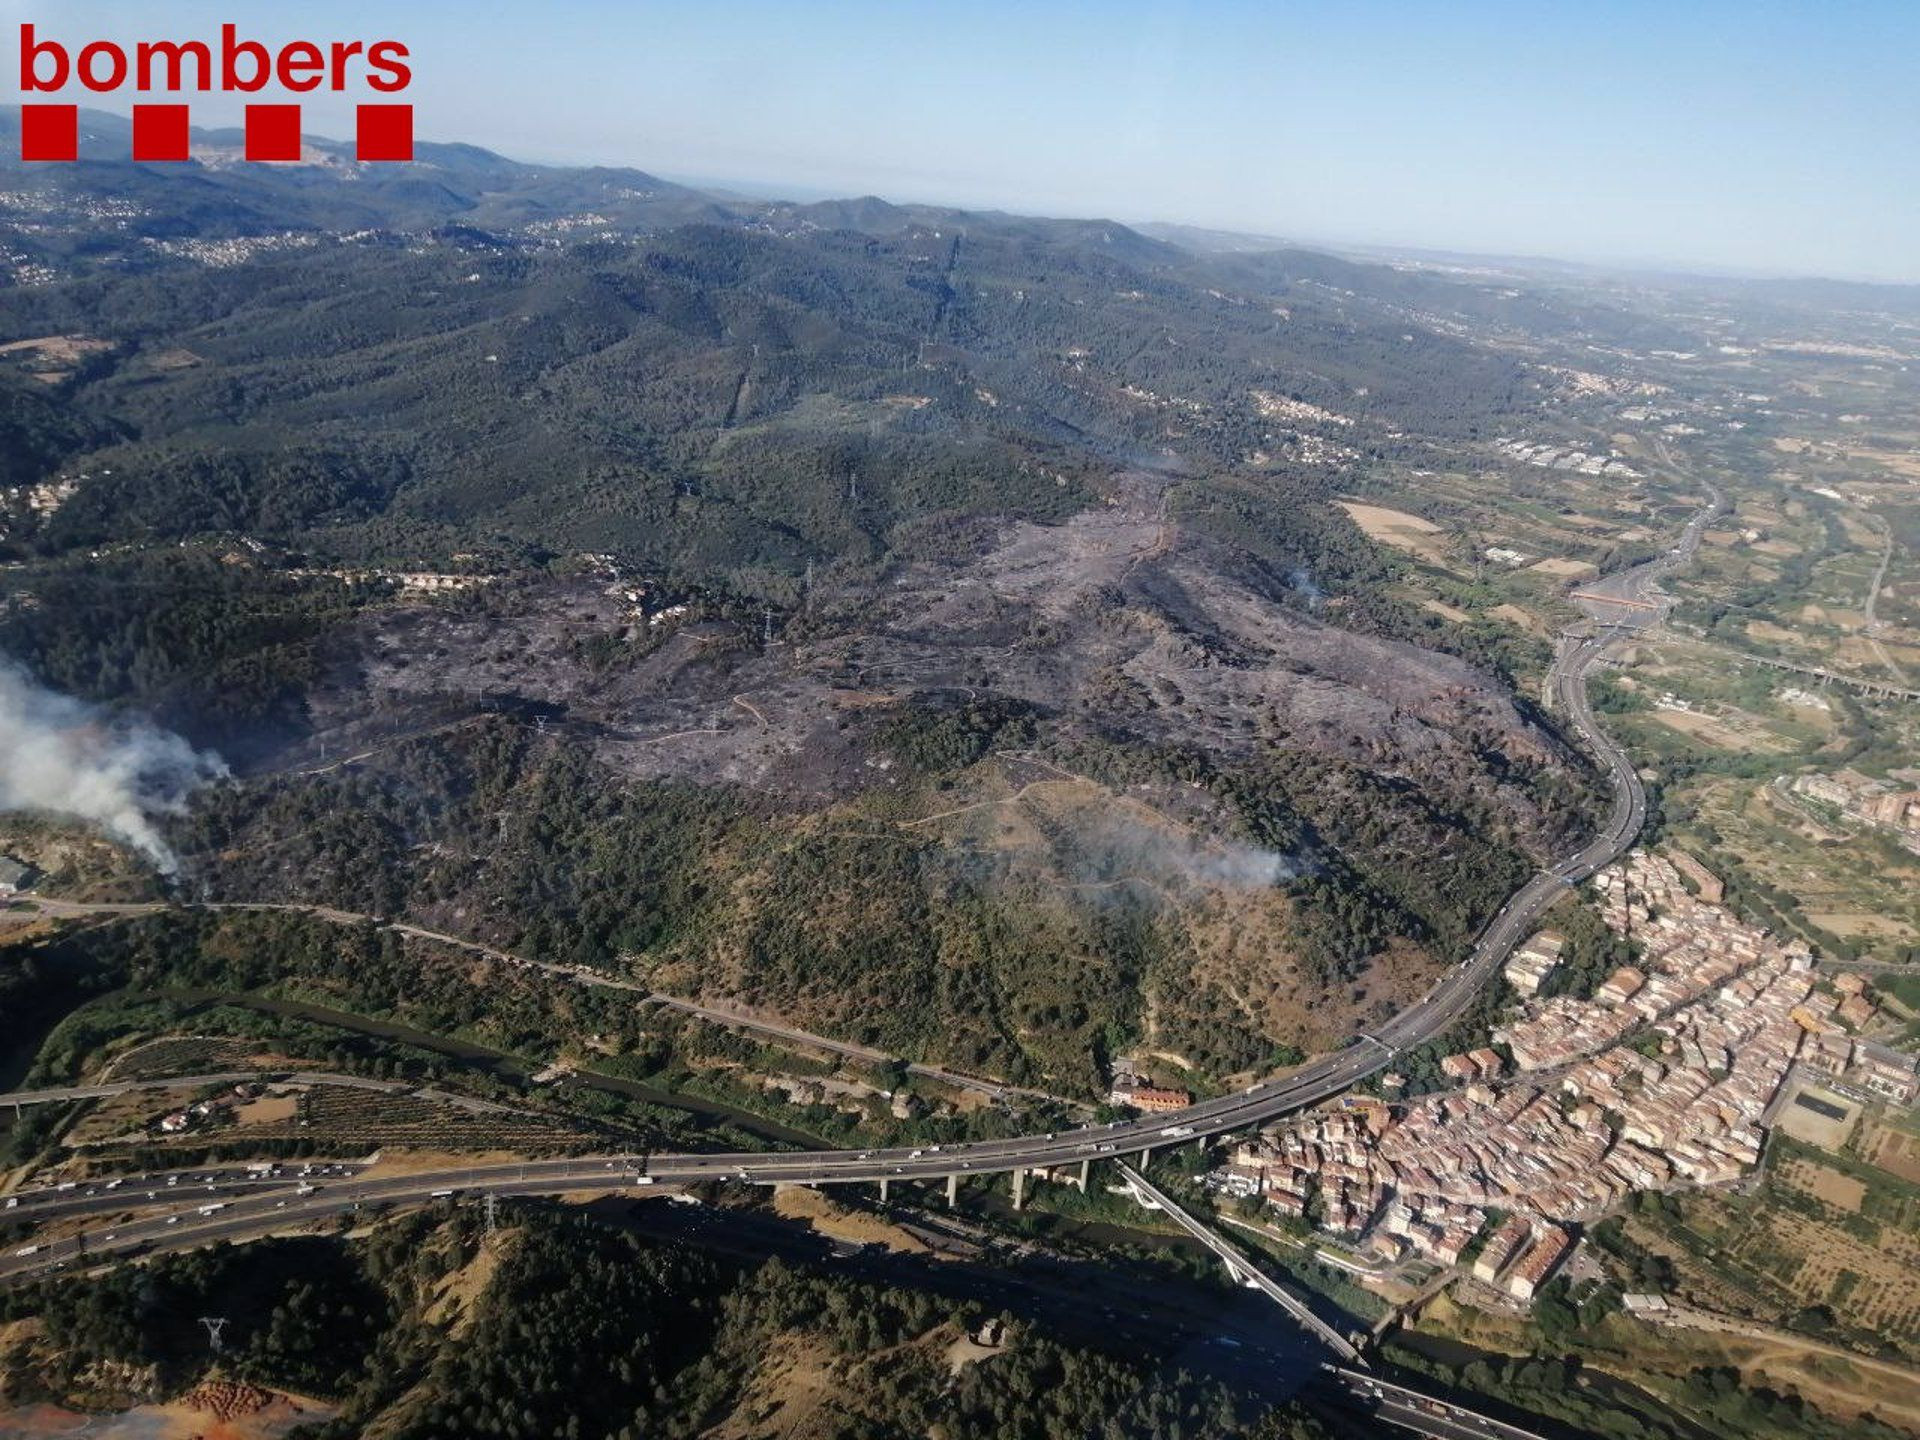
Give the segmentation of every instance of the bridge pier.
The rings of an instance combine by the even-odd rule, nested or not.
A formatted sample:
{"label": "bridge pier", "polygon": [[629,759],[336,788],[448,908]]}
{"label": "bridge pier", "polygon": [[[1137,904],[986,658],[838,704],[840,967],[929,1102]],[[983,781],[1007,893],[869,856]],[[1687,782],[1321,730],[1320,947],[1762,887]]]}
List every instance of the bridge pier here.
{"label": "bridge pier", "polygon": [[1011,1171],[1012,1189],[1012,1202],[1013,1208],[1016,1212],[1024,1210],[1026,1171],[1021,1168],[1016,1168]]}
{"label": "bridge pier", "polygon": [[946,1181],[946,1198],[949,1209],[957,1208],[960,1177],[956,1171],[948,1175]]}
{"label": "bridge pier", "polygon": [[889,1202],[890,1183],[888,1179],[883,1177],[878,1182],[880,1202],[884,1205]]}
{"label": "bridge pier", "polygon": [[1079,1186],[1084,1194],[1089,1191],[1090,1183],[1090,1174],[1091,1160],[1083,1158],[1079,1166]]}

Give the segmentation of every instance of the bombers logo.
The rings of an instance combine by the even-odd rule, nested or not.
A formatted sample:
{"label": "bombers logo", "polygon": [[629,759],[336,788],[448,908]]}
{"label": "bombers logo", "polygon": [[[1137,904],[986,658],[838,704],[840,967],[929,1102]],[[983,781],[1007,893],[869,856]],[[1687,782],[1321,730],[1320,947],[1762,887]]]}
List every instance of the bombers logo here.
{"label": "bombers logo", "polygon": [[[21,93],[21,159],[28,161],[75,161],[78,157],[78,106],[34,100],[33,96],[60,92],[71,84],[97,94],[257,94],[271,87],[297,94],[325,88],[339,93],[359,84],[388,96],[404,91],[412,79],[406,46],[396,41],[289,42],[275,50],[258,41],[241,38],[233,24],[223,25],[217,45],[199,41],[141,41],[128,48],[110,41],[95,41],[77,47],[40,35],[32,23],[19,26],[19,89]],[[190,105],[139,101],[132,105],[132,160],[183,161],[190,159]],[[301,104],[248,102],[245,107],[244,158],[257,161],[297,161],[301,154]],[[405,161],[413,159],[412,105],[395,102],[356,105],[356,160]]]}

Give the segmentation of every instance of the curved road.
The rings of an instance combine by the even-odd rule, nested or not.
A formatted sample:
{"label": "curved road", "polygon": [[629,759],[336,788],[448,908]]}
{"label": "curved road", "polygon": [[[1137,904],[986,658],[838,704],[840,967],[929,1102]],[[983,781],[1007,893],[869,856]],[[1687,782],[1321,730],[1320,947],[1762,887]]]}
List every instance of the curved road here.
{"label": "curved road", "polygon": [[[311,915],[342,926],[364,924],[455,948],[525,969],[538,970],[581,985],[631,992],[645,1002],[684,1013],[711,1024],[744,1030],[875,1066],[891,1066],[896,1058],[870,1046],[818,1034],[741,1007],[700,1002],[679,997],[585,967],[530,959],[492,945],[400,921],[316,904],[263,901],[201,901],[192,908],[227,911],[268,911]],[[1019,1097],[1086,1110],[1084,1102],[1013,1084],[962,1073],[931,1064],[906,1063],[906,1071],[958,1089],[978,1092],[998,1101]],[[22,900],[41,915],[57,920],[150,915],[176,908],[171,902],[94,903],[69,901],[28,894]],[[25,1104],[44,1103],[29,1092],[0,1094],[0,1103]],[[75,1094],[56,1098],[87,1098]]]}
{"label": "curved road", "polygon": [[158,1217],[121,1226],[110,1240],[96,1236],[82,1251],[72,1238],[42,1246],[26,1254],[0,1253],[0,1277],[41,1271],[89,1255],[256,1235],[301,1220],[346,1212],[365,1204],[419,1202],[446,1191],[491,1191],[503,1195],[592,1190],[628,1185],[733,1179],[750,1183],[840,1184],[922,1180],[1079,1164],[1255,1126],[1331,1098],[1391,1063],[1397,1053],[1441,1033],[1468,1008],[1480,988],[1560,896],[1629,849],[1646,820],[1646,791],[1627,754],[1598,726],[1585,688],[1588,673],[1613,645],[1665,616],[1657,581],[1691,559],[1706,527],[1725,504],[1721,493],[1709,485],[1710,499],[1690,520],[1673,548],[1653,561],[1584,588],[1582,604],[1595,625],[1565,636],[1549,675],[1550,691],[1570,724],[1605,765],[1614,793],[1611,815],[1600,833],[1554,866],[1531,877],[1494,916],[1470,954],[1421,999],[1379,1029],[1288,1075],[1169,1114],[1024,1137],[939,1146],[786,1153],[599,1156],[484,1166],[327,1184],[322,1192],[284,1199],[265,1194],[237,1200],[208,1216]]}

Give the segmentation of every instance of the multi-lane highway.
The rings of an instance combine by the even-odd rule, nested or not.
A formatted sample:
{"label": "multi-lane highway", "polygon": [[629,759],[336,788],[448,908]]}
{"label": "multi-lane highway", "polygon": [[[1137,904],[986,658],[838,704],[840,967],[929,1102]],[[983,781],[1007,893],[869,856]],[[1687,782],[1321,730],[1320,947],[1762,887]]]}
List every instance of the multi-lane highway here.
{"label": "multi-lane highway", "polygon": [[1381,1379],[1376,1373],[1329,1364],[1321,1373],[1318,1387],[1336,1397],[1345,1407],[1360,1409],[1374,1417],[1440,1440],[1542,1440],[1536,1433],[1487,1417],[1471,1410]]}
{"label": "multi-lane highway", "polygon": [[240,1166],[230,1165],[101,1177],[23,1190],[7,1196],[0,1211],[0,1224],[35,1224],[128,1213],[146,1209],[187,1207],[311,1183],[355,1177],[369,1167],[367,1161],[289,1161]]}
{"label": "multi-lane highway", "polygon": [[[12,1246],[0,1253],[0,1279],[22,1279],[113,1256],[250,1239],[375,1208],[444,1199],[620,1190],[645,1194],[653,1187],[723,1179],[756,1184],[935,1180],[1047,1166],[1080,1165],[1254,1125],[1329,1098],[1390,1063],[1394,1055],[1440,1033],[1468,1007],[1484,983],[1561,895],[1627,850],[1646,822],[1646,791],[1627,754],[1599,727],[1585,685],[1593,666],[1624,636],[1665,617],[1658,580],[1693,557],[1705,527],[1725,503],[1714,490],[1673,548],[1656,560],[1589,587],[1579,603],[1595,624],[1564,637],[1547,681],[1555,706],[1605,767],[1613,794],[1609,817],[1598,835],[1520,887],[1489,923],[1470,954],[1420,1000],[1374,1032],[1290,1075],[1165,1116],[1009,1139],[953,1145],[794,1153],[592,1156],[391,1175],[361,1165],[202,1171],[190,1177],[149,1175],[21,1194],[4,1218],[57,1226],[69,1233]],[[1339,1403],[1436,1440],[1539,1440],[1531,1433],[1337,1363],[1326,1364],[1319,1382]],[[1129,1180],[1156,1196],[1144,1175],[1122,1168]],[[1336,1334],[1330,1348],[1344,1360],[1354,1353]],[[1260,1278],[1257,1268],[1235,1260],[1235,1272]],[[1324,1325],[1308,1315],[1309,1328],[1327,1344]],[[1300,1303],[1280,1292],[1290,1312]]]}
{"label": "multi-lane highway", "polygon": [[[512,1164],[393,1177],[367,1176],[325,1186],[323,1194],[244,1197],[211,1214],[165,1217],[119,1226],[112,1241],[93,1236],[85,1246],[91,1255],[155,1244],[175,1245],[261,1233],[299,1219],[316,1218],[369,1204],[422,1202],[443,1191],[492,1191],[499,1194],[554,1193],[621,1185],[731,1179],[749,1183],[841,1184],[942,1179],[1044,1167],[1075,1166],[1250,1127],[1326,1100],[1390,1064],[1396,1054],[1444,1031],[1471,1004],[1478,991],[1559,897],[1630,847],[1646,818],[1646,792],[1628,757],[1601,729],[1590,708],[1585,681],[1594,664],[1621,638],[1665,613],[1656,591],[1659,579],[1691,558],[1722,499],[1716,490],[1670,551],[1653,561],[1604,581],[1603,596],[1637,603],[1629,607],[1598,599],[1582,604],[1608,607],[1591,630],[1567,636],[1549,674],[1550,691],[1571,729],[1589,745],[1607,771],[1613,794],[1611,813],[1600,833],[1522,886],[1489,923],[1474,949],[1424,997],[1374,1032],[1288,1075],[1166,1115],[1012,1138],[951,1145],[789,1153],[603,1156]],[[37,1272],[74,1259],[77,1242],[66,1238],[23,1254],[0,1254],[0,1276]]]}
{"label": "multi-lane highway", "polygon": [[[410,1204],[432,1199],[469,1200],[484,1193],[502,1197],[611,1190],[640,1194],[665,1181],[717,1178],[733,1157],[631,1157],[515,1163],[407,1176],[366,1176],[360,1166],[282,1167],[275,1177],[236,1171],[127,1178],[189,1203],[171,1213],[122,1218],[76,1236],[22,1245],[0,1257],[0,1274],[20,1277],[158,1249],[185,1249],[222,1241],[237,1242],[390,1205]],[[1328,1361],[1316,1382],[1339,1402],[1440,1440],[1539,1440],[1530,1433],[1386,1382],[1373,1374]],[[1281,1291],[1288,1312],[1304,1319],[1306,1331],[1348,1363],[1355,1359],[1351,1345]],[[762,1157],[757,1179],[802,1178],[809,1157]],[[68,1199],[49,1195],[50,1206],[73,1216],[83,1213],[72,1207],[104,1201],[109,1210],[127,1208],[128,1199],[111,1195]],[[1175,1216],[1185,1216],[1171,1199],[1134,1171],[1128,1177]],[[1232,1255],[1235,1273],[1254,1278],[1271,1294],[1279,1288],[1248,1261]],[[1193,1221],[1206,1244],[1218,1245],[1217,1238]],[[244,1185],[260,1185],[258,1193],[233,1198]],[[221,1198],[207,1194],[218,1184]]]}

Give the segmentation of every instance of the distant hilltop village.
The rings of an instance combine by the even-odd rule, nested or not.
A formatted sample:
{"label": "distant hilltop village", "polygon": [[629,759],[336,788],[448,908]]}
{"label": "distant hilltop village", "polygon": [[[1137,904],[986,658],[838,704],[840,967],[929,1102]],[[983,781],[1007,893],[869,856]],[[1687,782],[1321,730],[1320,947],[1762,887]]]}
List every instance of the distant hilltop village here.
{"label": "distant hilltop village", "polygon": [[334,569],[330,570],[293,570],[286,573],[302,578],[321,576],[338,579],[350,584],[389,584],[406,593],[449,593],[494,584],[499,577],[479,574]]}
{"label": "distant hilltop village", "polygon": [[[1920,1089],[1913,1059],[1859,1036],[1877,1014],[1864,981],[1847,974],[1823,983],[1807,948],[1742,921],[1720,904],[1720,883],[1696,862],[1634,852],[1596,879],[1607,927],[1638,945],[1637,963],[1619,968],[1587,999],[1537,996],[1564,950],[1561,937],[1545,931],[1517,950],[1507,967],[1522,1013],[1494,1032],[1495,1046],[1446,1057],[1439,1068],[1461,1088],[1405,1100],[1391,1098],[1405,1081],[1383,1076],[1384,1098],[1348,1095],[1335,1106],[1294,1119],[1238,1146],[1209,1182],[1226,1195],[1259,1199],[1268,1212],[1310,1225],[1354,1251],[1345,1263],[1368,1271],[1418,1258],[1453,1267],[1480,1241],[1470,1275],[1524,1304],[1575,1249],[1577,1225],[1608,1215],[1635,1191],[1729,1184],[1758,1165],[1767,1130],[1790,1103],[1820,1113],[1821,1102],[1799,1091],[1826,1076],[1866,1099],[1910,1107]],[[1482,1241],[1495,1210],[1509,1215]]]}

